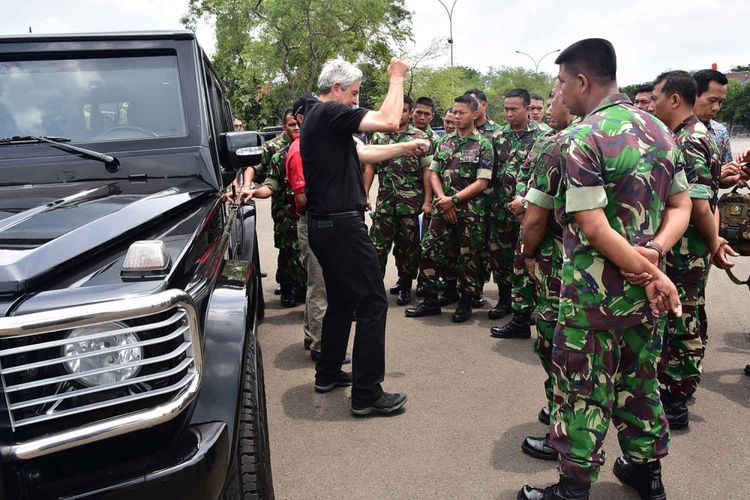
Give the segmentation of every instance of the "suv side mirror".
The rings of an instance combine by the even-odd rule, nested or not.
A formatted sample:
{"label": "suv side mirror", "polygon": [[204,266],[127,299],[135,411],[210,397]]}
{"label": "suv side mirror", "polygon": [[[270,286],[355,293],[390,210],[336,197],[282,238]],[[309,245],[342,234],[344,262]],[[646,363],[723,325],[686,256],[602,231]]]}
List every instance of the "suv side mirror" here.
{"label": "suv side mirror", "polygon": [[222,159],[222,164],[230,166],[233,170],[238,170],[246,167],[258,165],[261,161],[263,150],[263,145],[265,141],[259,133],[242,131],[243,132],[227,132],[220,135]]}

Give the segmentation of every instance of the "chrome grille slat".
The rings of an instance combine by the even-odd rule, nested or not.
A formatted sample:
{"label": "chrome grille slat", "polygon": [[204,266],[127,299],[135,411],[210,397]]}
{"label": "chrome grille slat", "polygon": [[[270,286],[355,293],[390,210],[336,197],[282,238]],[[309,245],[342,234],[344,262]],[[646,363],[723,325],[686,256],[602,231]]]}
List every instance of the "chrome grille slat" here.
{"label": "chrome grille slat", "polygon": [[[202,354],[197,313],[192,298],[182,290],[169,290],[155,294],[9,317],[0,317],[0,378],[12,435],[10,442],[0,443],[0,454],[12,460],[26,460],[167,422],[186,409],[198,393],[202,375]],[[125,350],[134,347],[142,348],[142,359],[81,372],[66,373],[62,363]],[[64,356],[62,346],[126,334],[136,334],[135,343],[107,347],[102,350]],[[131,369],[142,366],[140,373],[130,372],[135,378],[120,380],[116,377],[98,379],[104,384],[87,387],[76,379]],[[63,338],[70,330],[104,324],[117,321],[127,327],[70,338]],[[106,362],[118,362],[119,356]]]}
{"label": "chrome grille slat", "polygon": [[[8,368],[0,368],[0,374],[10,374],[61,363],[97,356],[104,354],[121,351],[137,347],[144,347],[166,342],[184,335],[189,329],[187,325],[168,335],[123,346],[118,346],[72,356],[61,357],[28,364],[15,366]],[[93,340],[87,336],[85,337],[78,337],[74,340],[68,340],[65,345],[84,341]],[[118,365],[116,369],[121,369],[123,365]]]}
{"label": "chrome grille slat", "polygon": [[128,402],[132,402],[169,393],[178,391],[188,385],[195,375],[194,373],[187,373],[179,382],[167,387],[134,395],[130,395],[110,400],[105,402],[87,405],[67,410],[56,412],[50,415],[43,415],[18,421],[14,425],[20,427],[77,414],[97,409],[104,408]]}
{"label": "chrome grille slat", "polygon": [[[152,323],[123,329],[97,333],[86,337],[87,340],[94,340],[118,334],[136,333],[144,331],[162,328],[174,323],[186,317],[184,310],[179,312],[167,319],[157,323]],[[68,339],[63,339],[2,350],[0,350],[0,357],[35,351],[48,348],[60,346],[71,343]],[[13,338],[29,337],[37,334],[24,334]]]}
{"label": "chrome grille slat", "polygon": [[115,371],[119,371],[124,369],[167,361],[176,357],[188,350],[191,346],[191,342],[184,342],[170,353],[160,356],[143,359],[139,361],[118,365],[113,365],[109,367],[72,374],[65,375],[17,385],[6,386],[6,392],[10,393],[33,388],[41,387],[46,385],[73,380],[87,376],[100,374]]}
{"label": "chrome grille slat", "polygon": [[186,369],[192,362],[188,357],[177,366],[167,371],[142,376],[120,382],[71,391],[54,395],[9,405],[11,410],[21,409],[51,402],[94,393],[123,387],[168,377],[176,374]]}

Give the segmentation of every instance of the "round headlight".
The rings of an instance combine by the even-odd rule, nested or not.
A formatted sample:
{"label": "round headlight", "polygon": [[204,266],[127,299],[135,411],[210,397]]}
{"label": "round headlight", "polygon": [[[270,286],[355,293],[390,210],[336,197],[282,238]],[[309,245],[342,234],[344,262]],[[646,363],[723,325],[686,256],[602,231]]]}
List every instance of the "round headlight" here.
{"label": "round headlight", "polygon": [[[71,342],[65,345],[63,349],[64,356],[71,357],[117,347],[122,347],[122,350],[116,350],[101,354],[74,359],[64,363],[66,370],[72,374],[84,374],[89,371],[131,363],[143,359],[143,351],[141,347],[127,347],[138,342],[138,338],[134,333],[113,334],[89,340],[83,338],[99,333],[128,328],[124,323],[112,322],[72,330],[67,337]],[[88,386],[96,386],[114,383],[133,378],[138,372],[141,367],[135,366],[81,377],[76,380]]]}

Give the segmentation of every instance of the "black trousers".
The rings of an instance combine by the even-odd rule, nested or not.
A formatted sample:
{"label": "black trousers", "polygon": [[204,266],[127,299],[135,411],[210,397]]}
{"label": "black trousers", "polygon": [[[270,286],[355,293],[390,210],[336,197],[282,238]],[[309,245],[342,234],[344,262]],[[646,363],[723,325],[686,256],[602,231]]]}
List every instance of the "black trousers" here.
{"label": "black trousers", "polygon": [[358,212],[347,212],[342,214],[324,215],[308,214],[309,245],[320,263],[326,286],[328,305],[323,321],[322,332],[321,354],[316,366],[316,383],[327,384],[339,373],[345,355],[350,333],[353,315],[356,311],[357,324],[352,355],[352,372],[353,378],[352,403],[368,403],[378,398],[382,393],[381,383],[384,379],[385,365],[385,329],[388,304],[376,251],[368,234],[362,214]]}

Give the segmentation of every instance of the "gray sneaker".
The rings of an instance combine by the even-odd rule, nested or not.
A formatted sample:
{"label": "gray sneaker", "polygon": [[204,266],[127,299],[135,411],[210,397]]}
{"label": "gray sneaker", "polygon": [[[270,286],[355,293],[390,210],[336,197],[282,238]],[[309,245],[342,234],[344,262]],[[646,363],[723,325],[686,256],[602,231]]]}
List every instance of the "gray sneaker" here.
{"label": "gray sneaker", "polygon": [[352,402],[352,406],[351,410],[353,415],[358,416],[364,416],[372,414],[387,414],[395,412],[405,405],[407,398],[405,394],[394,393],[394,394],[383,392],[376,400],[369,403]]}

